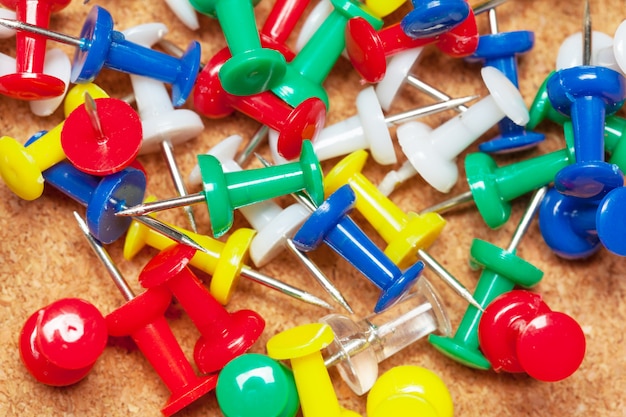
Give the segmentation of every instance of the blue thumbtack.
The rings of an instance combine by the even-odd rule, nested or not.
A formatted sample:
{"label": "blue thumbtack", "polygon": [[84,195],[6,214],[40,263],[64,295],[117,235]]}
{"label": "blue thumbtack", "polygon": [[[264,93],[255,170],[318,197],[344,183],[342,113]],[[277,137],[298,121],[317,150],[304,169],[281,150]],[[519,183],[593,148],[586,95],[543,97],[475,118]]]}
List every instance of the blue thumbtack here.
{"label": "blue thumbtack", "polygon": [[576,162],[558,172],[554,180],[555,188],[563,194],[576,197],[595,199],[600,198],[610,191],[623,185],[623,175],[618,166],[604,161],[604,132],[605,118],[620,109],[626,97],[626,78],[618,72],[605,67],[589,65],[591,58],[591,22],[588,1],[585,8],[585,15],[583,51],[583,65],[559,70],[547,81],[548,97],[552,105],[558,112],[571,117],[573,129]]}
{"label": "blue thumbtack", "polygon": [[604,130],[605,116],[616,112],[621,107],[626,96],[626,80],[620,73],[604,67],[580,66],[557,71],[548,81],[547,89],[550,102],[556,110],[571,117],[574,131],[574,141],[576,162],[560,171],[555,177],[555,187],[563,194],[581,198],[598,198],[615,188],[623,185],[623,175],[616,165],[604,162]]}
{"label": "blue thumbtack", "polygon": [[348,216],[349,212],[353,209],[356,197],[354,192],[349,185],[344,185],[328,197],[300,228],[294,236],[293,241],[297,248],[306,252],[314,250],[324,242],[349,262],[382,291],[374,309],[377,314],[392,305],[408,292],[419,277],[424,267],[423,261],[418,261],[403,272],[394,264]]}
{"label": "blue thumbtack", "polygon": [[40,28],[36,26],[13,20],[0,18],[0,25],[37,34],[59,42],[77,47],[73,62],[71,81],[75,83],[91,82],[104,67],[127,73],[149,77],[172,85],[172,102],[174,106],[182,106],[193,88],[200,66],[200,44],[196,41],[192,42],[181,58],[177,58],[128,41],[121,32],[113,30],[114,23],[111,14],[105,9],[95,5],[90,11],[84,24],[79,38]]}
{"label": "blue thumbtack", "polygon": [[[470,62],[479,61],[485,66],[492,66],[501,71],[515,86],[519,87],[518,81],[517,56],[527,52],[534,46],[534,33],[530,31],[518,31],[498,33],[496,13],[496,8],[489,9],[491,34],[480,36],[478,46],[474,54],[465,59]],[[514,123],[507,117],[498,122],[500,136],[479,144],[479,150],[488,153],[505,153],[524,150],[536,145],[544,140],[545,136],[540,133],[526,131],[524,127]]]}
{"label": "blue thumbtack", "polygon": [[70,162],[63,161],[42,172],[48,184],[58,189],[63,193],[86,207],[86,216],[89,229],[93,236],[104,244],[112,243],[124,234],[130,226],[132,219],[115,216],[116,212],[126,204],[132,205],[143,202],[146,185],[146,179],[144,173],[137,169],[129,167],[116,173],[103,177],[96,177],[78,170]]}
{"label": "blue thumbtack", "polygon": [[437,36],[448,31],[458,25],[467,18],[470,12],[470,5],[464,0],[441,0],[437,1],[421,0],[412,0],[414,9],[405,16],[400,23],[401,27],[407,36],[414,38],[420,38]]}
{"label": "blue thumbtack", "polygon": [[545,242],[558,256],[567,259],[580,259],[589,257],[599,250],[603,246],[617,255],[626,256],[626,241],[623,234],[626,229],[626,214],[623,209],[626,199],[626,190],[623,186],[610,191],[602,200],[583,199],[564,195],[553,189],[549,191],[542,203],[539,216],[539,226]]}

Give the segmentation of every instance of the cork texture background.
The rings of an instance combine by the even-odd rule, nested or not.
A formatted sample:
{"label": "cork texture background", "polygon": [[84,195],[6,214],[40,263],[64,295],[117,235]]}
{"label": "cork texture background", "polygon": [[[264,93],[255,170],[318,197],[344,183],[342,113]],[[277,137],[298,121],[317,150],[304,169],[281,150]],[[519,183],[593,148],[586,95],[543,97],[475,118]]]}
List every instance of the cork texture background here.
{"label": "cork texture background", "polygon": [[[34,311],[63,297],[82,297],[107,314],[123,304],[123,299],[77,228],[71,211],[84,214],[84,208],[50,187],[36,201],[23,201],[0,183],[0,416],[158,416],[170,393],[140,352],[119,341],[107,347],[86,379],[71,387],[57,388],[41,385],[28,373],[20,361],[18,339],[22,325]],[[517,254],[544,271],[546,275],[536,289],[553,310],[565,312],[579,321],[587,338],[587,353],[580,369],[572,377],[557,383],[541,383],[523,375],[500,374],[469,369],[443,356],[423,339],[380,364],[380,373],[402,364],[420,365],[435,371],[450,388],[457,416],[625,416],[626,360],[623,326],[626,316],[626,265],[623,259],[603,249],[589,259],[574,261],[560,259],[544,244],[535,220],[520,245]],[[539,85],[554,67],[560,43],[568,36],[582,29],[583,0],[512,0],[498,8],[499,31],[534,30],[536,47],[518,60],[520,91],[529,106]],[[112,12],[118,30],[153,21],[165,22],[169,28],[166,38],[183,47],[192,39],[200,40],[204,62],[226,45],[216,20],[200,15],[200,30],[193,32],[179,22],[163,1],[102,1],[85,4],[76,0],[51,18],[50,28],[77,36],[91,5],[98,4]],[[479,238],[505,248],[528,201],[528,196],[515,200],[510,221],[496,231],[488,228],[472,205],[443,215],[448,223],[428,252],[470,289],[474,288],[480,273],[469,268],[468,255],[472,239]],[[225,307],[231,312],[245,307],[259,312],[266,320],[265,332],[250,351],[264,353],[267,340],[277,332],[320,319],[327,311],[294,300],[242,278],[231,303]],[[412,70],[416,76],[455,97],[474,94],[488,95],[480,77],[480,66],[449,58],[432,47]],[[355,308],[355,321],[370,314],[379,291],[326,247],[311,255]],[[175,148],[175,156],[186,177],[195,164],[195,157],[229,135],[238,134],[249,139],[259,124],[236,113],[221,120],[203,119],[206,127],[200,136]],[[62,110],[44,119],[31,114],[28,104],[0,96],[0,133],[24,142],[35,132],[53,127],[63,120]],[[332,124],[355,114],[355,96],[364,87],[347,60],[340,58],[325,84],[332,104],[326,122]],[[463,175],[448,195],[437,192],[419,177],[408,181],[390,196],[403,211],[417,211],[467,190]],[[263,272],[331,301],[297,261],[285,253],[263,268]],[[622,0],[591,0],[593,28],[612,36],[626,14]],[[162,199],[176,194],[159,153],[140,157],[149,175],[148,193]],[[145,248],[131,261],[122,259],[123,238],[106,247],[135,292],[142,291],[135,277],[157,251]],[[536,129],[547,134],[541,146],[517,155],[496,157],[500,165],[563,148],[562,132],[558,126],[545,122]],[[424,274],[440,292],[455,330],[467,305],[427,269]],[[170,318],[170,324],[189,359],[199,334],[185,314]],[[132,91],[128,75],[104,69],[95,81],[114,97],[123,97]],[[330,373],[340,404],[365,416],[366,397],[355,396],[333,368]],[[397,112],[434,102],[406,85],[389,112]],[[178,414],[182,417],[221,415],[214,394],[209,394]],[[363,171],[376,185],[390,168],[398,168],[405,159],[396,143],[399,165],[383,167],[371,161]],[[183,226],[187,224],[182,209],[163,212],[157,217]],[[210,234],[206,206],[193,207],[202,233]],[[255,10],[259,27],[274,3],[270,0],[263,0]],[[451,111],[424,119],[433,128],[456,114]],[[379,245],[384,243],[358,214],[354,218]],[[14,38],[0,41],[0,52],[14,55]],[[489,33],[487,14],[476,17],[482,34]],[[322,163],[326,173],[340,158]],[[237,212],[235,227],[248,226]],[[293,201],[287,197],[278,200],[283,207]],[[465,153],[458,158],[461,175]],[[493,137],[498,130],[492,129],[483,138]],[[259,153],[270,157],[266,146]],[[198,273],[203,280],[210,280],[209,275]],[[70,55],[73,48],[61,46]],[[477,151],[476,143],[468,151]]]}

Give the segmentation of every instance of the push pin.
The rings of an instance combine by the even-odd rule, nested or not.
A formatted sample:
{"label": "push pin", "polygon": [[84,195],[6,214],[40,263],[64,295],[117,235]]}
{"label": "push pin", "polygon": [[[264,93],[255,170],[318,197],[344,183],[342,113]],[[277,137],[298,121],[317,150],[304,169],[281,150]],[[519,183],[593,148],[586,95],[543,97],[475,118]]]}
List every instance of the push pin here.
{"label": "push pin", "polygon": [[[62,96],[67,87],[64,81],[54,76],[46,74],[44,70],[46,53],[46,39],[19,31],[16,34],[16,60],[15,73],[0,76],[0,93],[10,97],[22,100],[34,100]],[[4,0],[0,2],[6,7],[15,9],[15,22],[32,25],[45,29],[48,27],[51,14],[60,11],[69,5],[70,0],[37,0],[33,1],[21,0]]]}
{"label": "push pin", "polygon": [[491,94],[469,108],[466,112],[456,116],[434,130],[424,124],[417,122],[408,122],[397,129],[398,140],[408,160],[398,171],[392,171],[382,182],[381,188],[386,191],[386,184],[391,183],[388,188],[393,188],[407,179],[418,173],[432,186],[440,192],[448,192],[458,181],[458,167],[455,159],[472,143],[504,117],[508,117],[519,126],[528,122],[529,114],[519,90],[510,82],[504,74],[495,68],[486,66],[481,69],[482,79]]}
{"label": "push pin", "polygon": [[474,292],[474,298],[481,304],[482,310],[469,304],[453,338],[430,334],[429,340],[436,348],[447,356],[467,366],[485,370],[490,369],[491,364],[479,350],[478,325],[482,315],[482,311],[498,296],[512,290],[516,284],[526,288],[536,285],[543,278],[543,272],[521,258],[515,254],[517,246],[528,228],[546,191],[546,187],[542,187],[534,194],[512,237],[511,241],[505,250],[480,239],[474,239],[470,251],[471,258],[470,265],[483,269]]}
{"label": "push pin", "polygon": [[[476,51],[467,60],[471,62],[475,61],[482,62],[484,66],[490,66],[498,69],[518,88],[517,56],[531,50],[534,45],[534,33],[530,31],[518,31],[498,33],[498,25],[495,7],[488,11],[491,34],[481,36]],[[508,153],[528,149],[543,141],[545,137],[542,133],[529,132],[507,116],[498,122],[499,136],[482,143],[478,146],[480,151],[490,153]]]}
{"label": "push pin", "polygon": [[419,38],[418,39],[407,36],[399,23],[397,23],[377,31],[361,17],[350,19],[346,27],[346,52],[353,66],[366,82],[376,83],[381,81],[385,76],[387,65],[387,59],[399,53],[432,44],[446,54],[452,57],[464,57],[473,53],[478,45],[478,31],[474,15],[470,8],[470,13],[466,19],[448,32],[431,37]]}
{"label": "push pin", "polygon": [[[346,184],[350,185],[357,197],[355,207],[376,230],[387,244],[384,252],[393,263],[403,268],[421,259],[428,264],[433,266],[433,260],[426,251],[440,234],[446,222],[438,213],[428,213],[421,215],[414,213],[405,213],[395,204],[375,187],[361,172],[367,160],[367,153],[363,151],[357,151],[341,160],[327,175],[324,181],[326,194],[330,194]],[[448,280],[449,275],[440,275],[460,296],[474,306],[480,307],[467,289],[454,279]]]}
{"label": "push pin", "polygon": [[279,84],[285,75],[286,65],[285,57],[276,50],[262,47],[254,15],[253,4],[247,0],[228,1],[218,0],[189,0],[193,7],[201,13],[218,19],[232,57],[226,61],[219,70],[219,77],[224,89],[231,94],[238,95],[254,95],[265,91]]}
{"label": "push pin", "polygon": [[269,357],[279,360],[290,360],[293,373],[301,405],[302,413],[308,417],[358,417],[359,415],[340,406],[331,380],[324,363],[321,350],[331,344],[334,338],[333,331],[327,324],[313,323],[295,327],[277,334],[268,340],[266,347]]}
{"label": "push pin", "polygon": [[171,303],[171,295],[166,287],[158,286],[147,290],[136,296],[100,242],[90,234],[87,224],[78,214],[73,212],[80,228],[93,250],[105,267],[127,302],[109,314],[105,318],[108,331],[110,336],[130,336],[168,388],[171,394],[161,411],[166,416],[171,416],[215,389],[218,375],[197,376],[182,350],[164,316]]}
{"label": "push pin", "polygon": [[115,216],[116,212],[127,204],[137,204],[143,200],[146,184],[146,179],[144,173],[134,168],[127,168],[119,172],[103,177],[96,177],[85,173],[77,169],[67,161],[62,161],[44,171],[43,176],[47,183],[87,208],[86,215],[90,232],[99,240],[105,244],[112,243],[124,234],[130,225],[132,219]]}
{"label": "push pin", "polygon": [[221,412],[227,417],[277,416],[286,417],[295,417],[300,407],[300,402],[292,371],[280,362],[265,355],[253,353],[246,353],[231,360],[219,373],[216,390],[216,396]]}
{"label": "push pin", "polygon": [[192,321],[201,334],[194,347],[194,360],[200,371],[205,374],[219,371],[232,359],[246,352],[256,341],[261,334],[265,326],[263,318],[253,310],[240,310],[230,313],[216,300],[187,266],[195,253],[195,249],[181,244],[171,246],[163,250],[146,265],[141,272],[138,279],[141,285],[145,288],[164,286],[168,288]]}
{"label": "push pin", "polygon": [[[199,115],[189,109],[176,109],[171,105],[165,85],[160,81],[137,75],[130,75],[143,133],[140,154],[144,154],[156,151],[160,149],[166,160],[172,180],[179,195],[184,196],[188,194],[183,178],[173,153],[174,146],[196,137],[204,130],[204,125]],[[137,26],[124,32],[125,37],[130,41],[146,47],[150,47],[167,33],[167,27],[160,23],[151,23]],[[196,220],[191,207],[187,205],[184,209],[193,231],[197,232]]]}
{"label": "push pin", "polygon": [[511,209],[511,201],[531,191],[536,190],[552,182],[556,174],[574,161],[573,151],[573,145],[568,143],[566,148],[501,167],[497,166],[495,160],[490,156],[481,152],[468,154],[465,159],[465,166],[466,178],[471,190],[420,211],[420,215],[430,212],[442,213],[467,202],[474,202],[482,218],[489,227],[493,229],[499,228],[510,219]]}
{"label": "push pin", "polygon": [[333,341],[327,348],[328,355],[324,364],[328,367],[335,365],[343,379],[359,397],[371,389],[378,377],[378,364],[408,346],[431,333],[436,332],[445,336],[451,332],[448,316],[439,297],[426,279],[422,277],[416,285],[416,290],[410,293],[394,306],[378,314],[374,314],[356,322],[344,315],[330,314],[318,320],[330,326],[335,336]]}
{"label": "push pin", "polygon": [[[254,230],[239,227],[224,243],[207,236],[201,235],[186,231],[183,233],[195,241],[200,242],[206,252],[196,252],[189,264],[212,276],[210,291],[217,301],[224,305],[230,301],[239,281],[239,277],[244,277],[297,299],[320,307],[332,309],[330,305],[313,295],[254,270],[246,265],[250,243],[255,234]],[[127,260],[132,258],[146,245],[163,250],[175,243],[171,238],[155,231],[138,222],[132,222],[125,239],[124,248],[124,256]]]}
{"label": "push pin", "polygon": [[555,382],[567,378],[577,370],[584,359],[586,347],[585,336],[579,324],[569,315],[559,312],[552,311],[542,299],[540,295],[521,290],[514,290],[503,294],[493,300],[485,310],[478,325],[478,334],[481,351],[489,361],[496,372],[526,373],[535,379],[546,382]]}
{"label": "push pin", "polygon": [[88,174],[102,176],[118,172],[132,164],[139,152],[142,138],[142,126],[139,116],[130,105],[121,100],[113,98],[101,98],[95,99],[86,91],[84,103],[69,114],[63,126],[61,133],[61,145],[67,159],[79,170]]}
{"label": "push pin", "polygon": [[410,365],[404,365],[395,367],[384,373],[375,383],[367,398],[366,408],[368,417],[409,416],[453,417],[454,413],[452,398],[444,382],[434,372],[422,367]]}
{"label": "push pin", "polygon": [[617,166],[604,161],[604,121],[607,114],[613,114],[621,107],[626,96],[626,80],[622,74],[610,69],[596,66],[585,65],[559,70],[548,80],[547,89],[550,102],[556,110],[572,117],[576,162],[558,172],[554,180],[555,188],[566,195],[582,198],[602,198],[608,191],[623,185],[623,174]]}
{"label": "push pin", "polygon": [[327,92],[323,89],[322,84],[335,64],[345,47],[345,39],[344,30],[349,19],[356,17],[362,17],[375,29],[381,29],[383,22],[379,17],[374,16],[368,8],[355,0],[331,0],[334,9],[315,32],[295,57],[287,65],[287,69],[283,81],[271,89],[275,94],[293,107],[312,97],[316,97],[323,101],[327,109],[329,109],[329,101]]}
{"label": "push pin", "polygon": [[198,73],[200,62],[200,44],[196,41],[192,42],[185,53],[180,59],[128,42],[120,32],[113,30],[113,18],[107,10],[95,5],[90,11],[84,24],[79,38],[40,28],[26,23],[4,19],[0,19],[0,24],[21,31],[26,31],[63,43],[71,45],[77,48],[73,61],[72,76],[71,81],[75,83],[90,82],[97,76],[103,67],[114,69],[118,71],[150,77],[172,85],[172,102],[176,107],[184,104],[194,85]]}
{"label": "push pin", "polygon": [[[0,162],[0,173],[3,179],[10,189],[21,198],[27,200],[33,200],[38,198],[43,194],[44,182],[42,172],[67,158],[61,145],[61,134],[65,122],[62,122],[28,146],[24,146],[15,139],[5,136],[0,138],[0,154],[4,155]],[[107,93],[95,84],[76,85],[68,92],[65,102],[65,116],[67,117],[85,101],[85,92],[94,97],[108,97]]]}
{"label": "push pin", "polygon": [[414,9],[405,16],[400,23],[403,30],[409,37],[414,38],[432,37],[446,33],[463,22],[469,16],[470,10],[470,5],[464,0],[443,0],[434,2],[430,2],[425,0],[411,0]]}
{"label": "push pin", "polygon": [[[338,156],[345,155],[360,149],[370,149],[373,157],[378,163],[384,165],[397,163],[397,160],[389,128],[407,119],[413,120],[453,108],[476,98],[476,96],[464,97],[411,110],[393,115],[385,116],[380,105],[373,87],[367,87],[357,94],[356,104],[357,114],[343,121],[324,128],[313,142],[315,153],[320,161],[331,159]],[[274,161],[282,163],[288,162],[278,153],[277,136],[270,132],[270,147]]]}
{"label": "push pin", "polygon": [[300,161],[283,165],[243,171],[225,173],[218,159],[209,155],[197,155],[198,162],[203,180],[203,191],[189,196],[138,205],[118,212],[117,215],[126,216],[142,215],[161,210],[168,209],[190,204],[205,202],[209,208],[212,229],[215,237],[219,237],[229,230],[233,221],[233,210],[240,207],[305,189],[307,193],[317,204],[323,200],[323,189],[321,168],[309,141],[304,141]]}
{"label": "push pin", "polygon": [[31,375],[38,381],[44,384],[54,386],[67,386],[78,382],[87,376],[106,346],[108,336],[105,319],[97,308],[87,301],[76,298],[65,298],[56,301],[38,310],[27,319],[20,333],[19,346],[21,360]]}
{"label": "push pin", "polygon": [[[300,204],[294,204],[284,209],[270,200],[243,207],[239,210],[257,232],[251,242],[249,254],[256,267],[261,267],[268,263],[282,252],[286,248],[299,259],[311,274],[334,299],[352,314],[352,309],[336,287],[330,281],[320,269],[304,254],[293,245],[291,238],[295,232],[309,216],[310,211]],[[237,150],[241,144],[242,138],[236,134],[223,140],[206,153],[215,156],[220,161],[225,172],[233,172],[243,170],[233,159]],[[190,184],[201,184],[200,167],[196,166],[190,176]]]}
{"label": "push pin", "polygon": [[300,154],[303,140],[314,140],[324,126],[326,114],[326,108],[323,102],[317,98],[312,97],[293,107],[269,92],[265,92],[250,96],[235,96],[227,93],[223,88],[218,76],[219,69],[230,53],[225,48],[214,56],[199,75],[194,93],[194,107],[203,115],[210,118],[223,118],[237,110],[279,132],[278,145],[278,153],[289,159],[297,158]]}
{"label": "push pin", "polygon": [[354,192],[348,184],[341,187],[327,198],[300,228],[293,238],[295,245],[300,249],[306,252],[316,249],[323,241],[350,263],[370,281],[380,289],[381,293],[373,311],[379,312],[391,306],[410,290],[420,275],[424,265],[421,261],[416,262],[404,271],[400,270],[383,251],[378,248],[372,241],[347,215],[354,206],[356,197]]}
{"label": "push pin", "polygon": [[603,246],[613,253],[622,256],[626,256],[626,245],[622,238],[626,225],[623,211],[618,208],[624,203],[626,189],[622,186],[608,192],[603,199],[582,199],[561,194],[556,189],[551,189],[542,203],[539,216],[539,224],[543,239],[550,248],[559,256],[566,259],[579,259],[589,257]]}

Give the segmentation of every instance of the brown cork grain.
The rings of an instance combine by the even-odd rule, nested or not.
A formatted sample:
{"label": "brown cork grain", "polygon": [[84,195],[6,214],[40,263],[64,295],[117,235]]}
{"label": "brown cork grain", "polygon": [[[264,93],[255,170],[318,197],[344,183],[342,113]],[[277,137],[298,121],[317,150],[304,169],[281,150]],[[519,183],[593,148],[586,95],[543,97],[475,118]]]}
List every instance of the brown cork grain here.
{"label": "brown cork grain", "polygon": [[[80,297],[90,302],[106,315],[125,302],[80,232],[71,212],[85,213],[84,208],[48,185],[40,198],[34,201],[21,200],[2,182],[0,194],[0,416],[158,416],[170,393],[140,351],[120,339],[108,346],[85,379],[70,387],[50,387],[37,382],[21,363],[18,340],[23,323],[36,310],[64,297]],[[422,339],[379,364],[379,373],[406,364],[424,366],[439,375],[451,392],[457,417],[518,416],[625,416],[626,352],[623,328],[626,317],[626,266],[624,259],[603,248],[586,260],[565,260],[556,256],[544,243],[535,219],[520,244],[517,254],[546,273],[536,289],[551,309],[567,313],[580,323],[586,338],[586,355],[578,371],[563,381],[552,383],[540,382],[521,374],[510,374],[470,369],[444,356]],[[535,47],[519,59],[519,86],[526,104],[530,105],[539,86],[554,67],[559,47],[564,38],[582,30],[583,0],[510,0],[498,8],[499,31],[530,30],[535,32]],[[51,17],[50,28],[76,37],[90,8],[97,4],[110,10],[118,31],[140,24],[161,21],[169,27],[167,39],[184,48],[192,39],[201,42],[203,63],[226,44],[217,20],[199,14],[200,29],[193,32],[180,23],[162,0],[74,2]],[[500,229],[490,230],[472,205],[444,214],[447,224],[428,252],[473,292],[480,273],[468,265],[469,247],[475,237],[505,248],[530,197],[523,196],[513,202],[511,219]],[[253,309],[265,317],[266,329],[250,351],[264,354],[267,341],[280,331],[318,320],[329,312],[242,279],[226,310]],[[412,71],[416,76],[454,97],[489,94],[480,78],[480,65],[453,59],[430,47]],[[324,246],[311,255],[353,306],[355,321],[369,315],[380,292],[334,252]],[[185,178],[196,164],[196,157],[226,137],[237,133],[248,140],[259,124],[238,113],[221,119],[203,118],[205,129],[197,138],[175,147],[175,156]],[[415,212],[467,190],[463,166],[464,155],[478,150],[477,143],[498,133],[494,127],[458,158],[460,177],[449,194],[441,194],[417,176],[401,186],[389,197],[405,212]],[[355,97],[364,86],[346,58],[340,58],[324,84],[331,100],[326,124],[336,123],[355,114]],[[49,117],[34,117],[27,103],[0,96],[0,134],[24,142],[37,131],[52,128],[63,120],[62,108]],[[260,271],[328,300],[339,314],[343,312],[291,256],[284,252]],[[593,28],[612,36],[626,14],[626,8],[621,0],[590,0]],[[148,194],[161,199],[176,195],[160,152],[139,157],[148,174]],[[123,259],[123,238],[105,247],[136,293],[142,291],[136,276],[157,251],[146,247],[132,260]],[[561,127],[545,121],[536,129],[546,134],[545,142],[520,154],[495,157],[500,166],[563,148],[563,136]],[[185,354],[190,359],[199,334],[188,317],[176,306],[178,313],[167,318]],[[458,326],[467,304],[426,268],[424,274],[442,296],[454,330]],[[367,396],[355,396],[334,368],[329,370],[339,403],[344,407],[365,416]],[[113,97],[122,98],[132,91],[128,75],[104,69],[95,81]],[[390,110],[390,114],[433,103],[432,99],[405,85]],[[214,393],[210,393],[176,415],[188,417],[221,415]],[[369,159],[363,173],[377,185],[389,169],[396,169],[406,160],[396,140],[397,165],[381,166]],[[207,208],[202,204],[193,206],[201,234],[211,234]],[[160,213],[157,217],[187,228],[184,212],[178,209]],[[255,9],[258,27],[262,25],[274,2],[263,0]],[[353,217],[381,248],[384,242],[359,214]],[[421,120],[434,128],[455,115],[450,111]],[[0,53],[15,54],[15,39],[0,40]],[[489,32],[487,14],[476,16],[481,35]],[[385,21],[390,25],[411,8],[410,3]],[[249,227],[240,213],[236,213],[234,228]],[[322,163],[325,173],[341,159],[337,158]],[[293,202],[288,196],[277,200],[284,207]],[[270,159],[266,144],[258,152]],[[259,161],[252,161],[248,167],[261,167]],[[71,55],[72,47],[59,46]],[[212,277],[197,273],[206,282]],[[191,99],[183,107],[193,109]],[[293,47],[295,34],[288,41]]]}

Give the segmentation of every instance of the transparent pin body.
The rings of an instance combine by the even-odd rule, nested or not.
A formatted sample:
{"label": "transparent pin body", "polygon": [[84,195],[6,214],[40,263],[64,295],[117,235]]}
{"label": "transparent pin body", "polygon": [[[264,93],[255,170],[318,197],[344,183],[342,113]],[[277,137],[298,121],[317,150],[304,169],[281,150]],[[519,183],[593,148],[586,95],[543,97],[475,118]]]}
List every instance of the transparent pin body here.
{"label": "transparent pin body", "polygon": [[318,320],[332,327],[336,339],[326,348],[328,355],[325,360],[326,366],[336,365],[341,376],[355,393],[362,395],[372,387],[378,376],[378,363],[384,360],[431,333],[450,334],[451,328],[447,314],[439,297],[428,281],[423,276],[417,283],[414,291],[408,294],[394,306],[379,313],[371,315],[357,322],[346,316],[338,314],[330,314]]}

